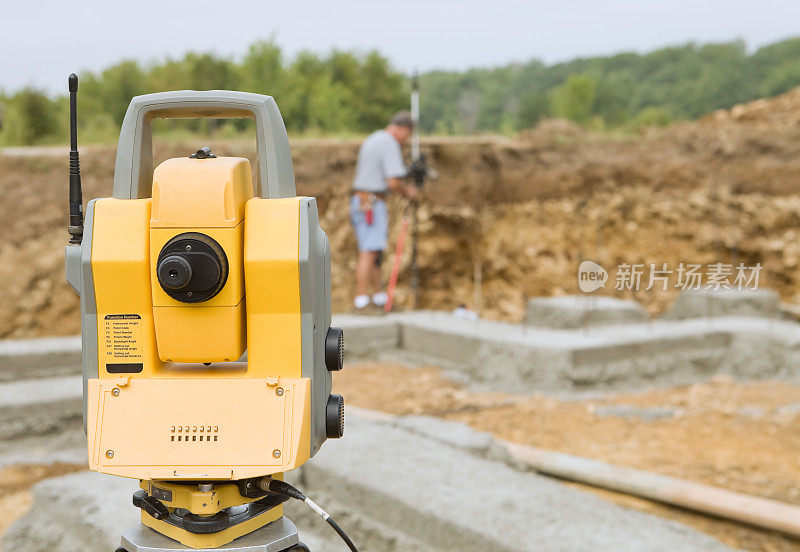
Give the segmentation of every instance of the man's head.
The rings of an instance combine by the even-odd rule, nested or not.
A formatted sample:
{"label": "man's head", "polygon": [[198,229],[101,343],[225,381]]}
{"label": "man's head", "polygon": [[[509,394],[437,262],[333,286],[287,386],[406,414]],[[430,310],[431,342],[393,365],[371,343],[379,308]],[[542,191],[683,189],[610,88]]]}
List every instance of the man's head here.
{"label": "man's head", "polygon": [[414,124],[413,119],[409,111],[399,111],[393,115],[386,129],[398,142],[402,146],[409,138],[411,136]]}

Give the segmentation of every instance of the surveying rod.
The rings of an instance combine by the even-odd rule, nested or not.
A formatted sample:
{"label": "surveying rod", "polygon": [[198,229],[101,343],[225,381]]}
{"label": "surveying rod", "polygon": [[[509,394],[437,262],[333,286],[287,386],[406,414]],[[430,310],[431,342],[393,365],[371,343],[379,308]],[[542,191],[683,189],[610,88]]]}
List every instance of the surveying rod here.
{"label": "surveying rod", "polygon": [[[412,173],[414,180],[414,185],[421,189],[424,182],[425,172],[418,170],[420,163],[419,111],[419,95],[418,76],[415,72],[412,82],[412,87],[410,99],[410,107],[413,125],[411,140]],[[419,302],[419,270],[417,258],[418,252],[418,203],[416,199],[411,202],[411,283],[413,309],[417,309]]]}
{"label": "surveying rod", "polygon": [[[385,312],[391,311],[405,238],[408,227],[411,226],[411,241],[410,284],[412,292],[412,308],[418,308],[419,300],[419,271],[417,259],[418,227],[418,200],[410,200],[404,215],[395,253],[395,257],[387,290],[388,300],[384,308]],[[413,125],[411,139],[411,152],[412,162],[408,170],[407,177],[413,179],[413,185],[419,189],[423,188],[425,177],[435,178],[438,173],[427,165],[426,158],[420,151],[419,122],[419,95],[418,76],[415,74],[412,80],[412,87],[410,101],[411,114]],[[409,209],[411,213],[409,222]]]}

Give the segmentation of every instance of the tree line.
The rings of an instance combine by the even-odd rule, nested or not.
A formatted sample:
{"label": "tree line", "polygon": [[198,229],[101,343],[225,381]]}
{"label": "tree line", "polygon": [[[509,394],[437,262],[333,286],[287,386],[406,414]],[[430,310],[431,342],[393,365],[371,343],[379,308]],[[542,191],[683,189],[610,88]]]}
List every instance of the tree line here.
{"label": "tree line", "polygon": [[577,59],[548,66],[537,60],[490,69],[474,69],[461,72],[443,71],[427,73],[421,80],[421,94],[424,101],[421,118],[424,131],[442,133],[511,132],[533,127],[541,118],[560,117],[600,129],[662,125],[677,119],[692,119],[714,110],[761,97],[777,95],[800,85],[800,37],[771,44],[749,54],[743,41],[699,45],[694,43],[663,48],[645,54],[629,53]]}
{"label": "tree line", "polygon": [[[462,71],[430,71],[420,76],[422,130],[427,133],[464,134],[479,132],[513,133],[533,126],[542,118],[561,117],[598,129],[663,125],[677,119],[688,119],[755,98],[776,95],[800,84],[800,37],[765,46],[749,54],[743,41],[701,45],[693,43],[663,48],[645,54],[629,53],[583,58],[549,66],[537,60],[491,68]],[[81,133],[85,142],[114,141],[131,96],[145,93],[181,89],[234,89],[274,95],[290,133],[325,135],[362,134],[383,126],[392,113],[408,106],[409,79],[379,53],[333,50],[323,55],[305,50],[289,58],[274,40],[254,42],[242,58],[234,60],[209,53],[187,53],[182,57],[144,65],[134,60],[123,61],[98,72],[82,72],[79,99]],[[0,92],[0,145],[66,142],[67,138],[67,97],[29,87],[15,92]],[[190,129],[235,135],[246,126],[241,122],[195,122],[187,123]]]}
{"label": "tree line", "polygon": [[[289,132],[316,134],[361,134],[385,125],[391,114],[408,105],[408,82],[405,76],[393,68],[387,58],[374,51],[359,53],[335,49],[323,55],[304,50],[288,60],[278,43],[270,40],[253,43],[239,61],[208,53],[187,53],[181,58],[145,65],[133,60],[123,61],[96,73],[81,71],[78,99],[80,132],[84,143],[115,140],[128,104],[133,96],[153,92],[188,89],[199,90],[223,89],[247,91],[272,95],[276,99]],[[64,142],[68,139],[68,95],[52,97],[35,88],[26,88],[13,93],[0,93],[1,118],[0,145]],[[209,130],[233,134],[246,128],[247,121],[194,121],[187,124],[190,130]]]}

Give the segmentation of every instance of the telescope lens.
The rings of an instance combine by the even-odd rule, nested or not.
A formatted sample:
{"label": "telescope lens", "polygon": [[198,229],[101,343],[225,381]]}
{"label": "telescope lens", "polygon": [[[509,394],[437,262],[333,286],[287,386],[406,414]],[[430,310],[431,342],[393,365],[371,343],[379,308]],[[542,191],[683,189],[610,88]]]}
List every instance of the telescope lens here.
{"label": "telescope lens", "polygon": [[158,266],[158,279],[162,286],[174,290],[178,290],[186,286],[192,278],[192,268],[190,263],[184,257],[177,255],[170,255],[161,260]]}
{"label": "telescope lens", "polygon": [[223,248],[210,236],[195,232],[187,232],[175,236],[164,245],[159,255],[156,267],[156,275],[161,288],[172,298],[183,303],[198,303],[210,300],[223,288],[227,280],[228,272],[227,257]]}

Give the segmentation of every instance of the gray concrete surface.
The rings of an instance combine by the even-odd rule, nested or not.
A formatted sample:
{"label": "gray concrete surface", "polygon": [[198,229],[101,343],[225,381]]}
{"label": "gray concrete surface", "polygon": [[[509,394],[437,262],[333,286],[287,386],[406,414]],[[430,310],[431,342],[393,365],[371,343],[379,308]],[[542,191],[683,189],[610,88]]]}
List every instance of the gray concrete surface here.
{"label": "gray concrete surface", "polygon": [[[424,551],[538,551],[685,551],[720,552],[730,550],[713,539],[676,523],[619,507],[591,495],[530,472],[518,470],[493,457],[491,438],[451,422],[417,417],[406,420],[384,416],[363,416],[349,415],[344,439],[330,442],[291,479],[328,510],[364,550],[377,552]],[[137,488],[134,481],[85,472],[45,481],[35,486],[33,509],[9,529],[2,542],[4,550],[24,552],[111,551],[124,527],[137,522],[137,512],[130,504],[130,494]],[[344,549],[335,534],[301,504],[286,508],[314,552]]]}
{"label": "gray concrete surface", "polygon": [[79,336],[45,338],[18,340],[0,340],[0,383],[22,379],[28,379],[59,376],[81,373],[81,341]]}
{"label": "gray concrete surface", "polygon": [[401,358],[465,372],[477,386],[516,392],[578,392],[631,389],[647,386],[684,384],[703,380],[717,373],[724,373],[743,378],[773,378],[800,379],[800,324],[767,318],[727,317],[593,327],[588,330],[559,330],[483,320],[472,321],[462,320],[445,313],[417,312],[394,316],[401,329]]}
{"label": "gray concrete surface", "polygon": [[[492,437],[449,422],[417,416],[399,418],[349,407],[345,439],[328,442],[318,456],[292,477],[334,514],[362,545],[362,550],[385,551],[553,550],[596,551],[726,550],[722,545],[683,526],[620,508],[551,480],[517,469]],[[762,317],[719,317],[557,329],[457,318],[446,313],[416,312],[379,317],[336,316],[333,323],[344,328],[348,358],[379,358],[437,365],[463,375],[474,386],[518,392],[536,391],[573,393],[699,381],[721,372],[739,377],[800,379],[800,324]],[[22,462],[85,462],[86,446],[81,424],[80,342],[78,338],[0,342],[0,466]],[[119,533],[138,516],[129,501],[135,482],[82,473],[39,483],[34,490],[34,508],[4,536],[4,550],[109,550],[116,546]],[[343,549],[336,536],[301,504],[286,507],[314,552]],[[610,411],[602,415],[651,419],[670,415],[659,410]]]}
{"label": "gray concrete surface", "polygon": [[368,357],[385,350],[397,349],[401,344],[401,329],[394,315],[384,316],[364,316],[345,314],[338,314],[333,317],[332,325],[343,328],[344,332],[346,354],[351,357]]}
{"label": "gray concrete surface", "polygon": [[586,295],[575,296],[547,297],[532,298],[528,300],[524,323],[528,325],[561,329],[571,329],[602,325],[625,324],[646,322],[649,318],[643,307],[637,302],[610,297]]}
{"label": "gray concrete surface", "polygon": [[[372,517],[404,530],[435,547],[445,550],[478,551],[568,550],[572,551],[633,550],[727,550],[721,544],[686,527],[612,505],[594,496],[528,472],[521,472],[504,464],[424,435],[418,418],[413,433],[390,423],[356,419],[349,422],[346,439],[328,444],[308,465],[306,477],[310,488],[333,492],[345,506],[369,511]],[[431,434],[441,435],[443,421],[431,419]]]}
{"label": "gray concrete surface", "polygon": [[82,381],[80,375],[48,378],[26,379],[0,384],[0,440],[9,440],[21,437],[41,436],[58,433],[82,422]]}
{"label": "gray concrete surface", "polygon": [[745,316],[774,318],[781,317],[778,293],[772,290],[762,288],[755,290],[748,289],[740,290],[733,289],[729,290],[687,290],[680,293],[669,311],[664,315],[664,319],[683,319],[707,317],[740,316]]}
{"label": "gray concrete surface", "polygon": [[[759,317],[720,317],[677,320],[656,320],[645,323],[604,325],[575,329],[554,329],[484,320],[465,320],[447,313],[422,311],[378,317],[343,315],[334,317],[334,323],[344,328],[347,361],[367,359],[440,366],[478,387],[520,392],[586,393],[692,383],[721,372],[746,379],[770,378],[800,380],[800,324],[787,320]],[[0,348],[0,394],[3,383],[30,377],[30,371],[17,369],[26,364],[45,366],[53,359],[61,359],[62,370],[52,374],[79,373],[79,358],[73,357],[77,340],[67,340],[62,356],[50,340],[29,340]]]}

